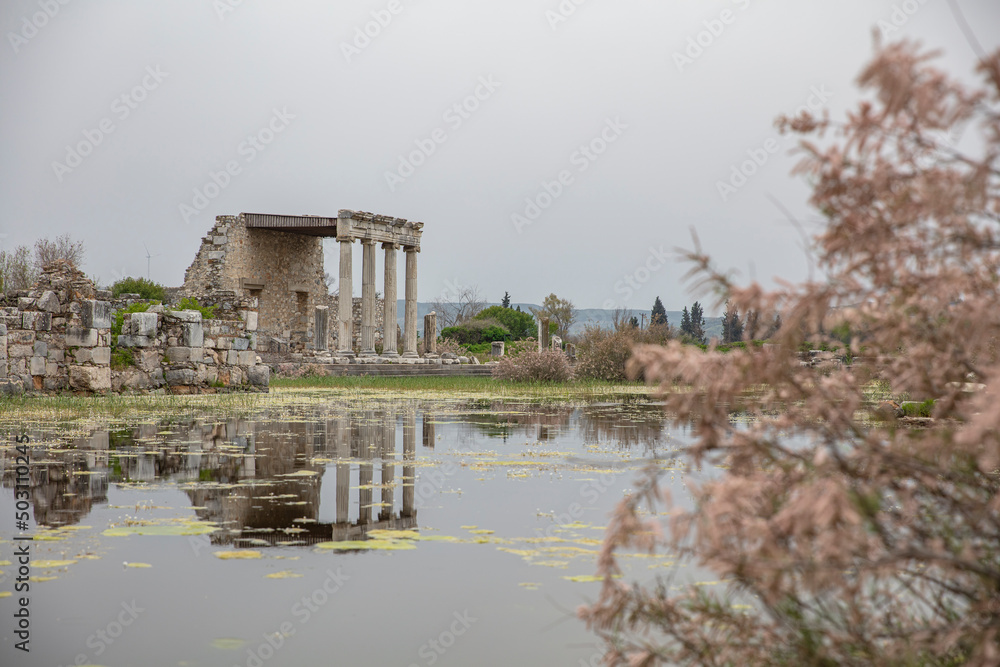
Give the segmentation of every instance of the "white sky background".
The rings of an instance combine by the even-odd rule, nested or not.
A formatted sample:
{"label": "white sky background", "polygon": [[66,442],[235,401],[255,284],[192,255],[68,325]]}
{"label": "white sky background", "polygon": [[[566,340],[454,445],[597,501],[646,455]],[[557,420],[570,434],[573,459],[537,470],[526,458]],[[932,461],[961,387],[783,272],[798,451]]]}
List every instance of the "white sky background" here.
{"label": "white sky background", "polygon": [[[890,36],[915,38],[946,52],[939,64],[968,78],[976,58],[944,0],[716,0],[585,0],[566,21],[552,22],[560,0],[372,0],[353,2],[234,0],[69,0],[4,0],[0,12],[4,41],[0,48],[0,241],[5,249],[68,232],[86,242],[85,272],[107,284],[123,275],[145,276],[149,246],[153,280],[176,287],[216,215],[246,212],[331,215],[346,207],[425,221],[418,299],[429,302],[449,293],[449,285],[475,285],[490,302],[509,292],[515,302],[539,302],[552,291],[581,308],[624,306],[647,311],[658,294],[669,311],[693,302],[673,249],[689,246],[692,226],[718,264],[769,282],[775,276],[800,281],[808,270],[798,234],[766,195],[771,194],[803,220],[814,220],[804,182],[788,173],[796,161],[772,120],[806,103],[815,89],[831,93],[826,103],[836,119],[858,101],[854,78],[871,55],[872,29],[880,21],[902,23]],[[988,51],[1000,44],[1000,1],[958,0],[977,38]],[[724,202],[716,184],[773,137],[782,148]],[[391,189],[385,176],[439,127],[447,138],[412,174]],[[566,169],[573,179],[533,223],[518,230],[511,219]],[[241,171],[187,222],[179,211],[232,160]],[[731,20],[694,61],[679,69],[673,58],[727,9]],[[628,126],[584,172],[574,152],[600,135],[610,118]],[[240,143],[268,126],[276,109],[295,116],[251,162]],[[458,127],[447,109],[475,92],[481,76],[501,84]],[[114,127],[74,169],[57,174],[52,163],[66,163],[67,148],[96,135],[102,121]],[[392,19],[350,62],[343,50],[373,18],[372,11]],[[150,89],[133,110],[116,101],[144,82]],[[652,249],[670,254],[666,266],[645,273]],[[337,274],[335,242],[327,241],[327,272]],[[47,4],[59,9],[45,22],[35,15]],[[357,247],[355,288],[360,291],[360,251]],[[157,84],[147,67],[167,75]]]}

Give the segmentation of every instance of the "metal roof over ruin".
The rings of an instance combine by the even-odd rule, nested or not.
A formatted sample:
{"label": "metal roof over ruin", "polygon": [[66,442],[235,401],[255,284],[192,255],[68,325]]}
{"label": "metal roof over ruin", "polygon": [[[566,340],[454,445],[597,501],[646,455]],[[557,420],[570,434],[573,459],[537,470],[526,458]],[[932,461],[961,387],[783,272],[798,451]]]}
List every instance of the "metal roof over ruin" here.
{"label": "metal roof over ruin", "polygon": [[339,211],[337,217],[328,217],[304,215],[286,215],[242,213],[241,216],[247,228],[252,228],[323,237],[335,237],[341,240],[361,240],[370,239],[378,242],[393,243],[406,247],[419,248],[424,223],[364,212],[353,211],[344,209]]}

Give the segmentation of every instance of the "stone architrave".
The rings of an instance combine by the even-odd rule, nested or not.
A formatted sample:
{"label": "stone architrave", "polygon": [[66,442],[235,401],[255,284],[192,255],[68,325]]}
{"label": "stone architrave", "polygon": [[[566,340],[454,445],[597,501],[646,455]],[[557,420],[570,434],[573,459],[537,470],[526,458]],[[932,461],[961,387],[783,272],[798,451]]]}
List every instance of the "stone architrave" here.
{"label": "stone architrave", "polygon": [[340,245],[339,276],[338,321],[338,355],[353,357],[353,305],[352,268],[353,238],[338,238]]}
{"label": "stone architrave", "polygon": [[437,355],[437,333],[436,312],[433,311],[424,317],[424,355]]}
{"label": "stone architrave", "polygon": [[361,334],[361,351],[360,356],[365,357],[376,356],[375,343],[375,334],[376,330],[375,321],[375,275],[376,271],[375,242],[369,239],[362,239],[363,253],[362,260],[362,311]]}
{"label": "stone architrave", "polygon": [[384,295],[383,318],[383,351],[382,356],[390,358],[398,357],[397,326],[397,290],[396,265],[397,261],[396,256],[397,245],[392,243],[383,243],[384,255]]}
{"label": "stone architrave", "polygon": [[404,334],[404,349],[403,358],[418,358],[417,345],[417,257],[418,249],[414,247],[405,247],[406,264],[405,287]]}
{"label": "stone architrave", "polygon": [[329,306],[315,306],[314,348],[318,351],[324,351],[328,349],[328,336]]}
{"label": "stone architrave", "polygon": [[538,321],[538,349],[540,352],[549,349],[549,318],[540,317]]}

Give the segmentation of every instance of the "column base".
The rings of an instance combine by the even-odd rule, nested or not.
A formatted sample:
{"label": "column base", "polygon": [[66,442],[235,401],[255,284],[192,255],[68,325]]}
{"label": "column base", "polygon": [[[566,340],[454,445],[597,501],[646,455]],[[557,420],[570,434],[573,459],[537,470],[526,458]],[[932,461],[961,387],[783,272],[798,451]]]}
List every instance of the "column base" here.
{"label": "column base", "polygon": [[352,350],[338,350],[335,354],[339,357],[354,358],[355,356]]}
{"label": "column base", "polygon": [[402,358],[407,359],[420,359],[419,355],[415,352],[405,352],[402,354]]}
{"label": "column base", "polygon": [[391,351],[387,352],[383,352],[381,356],[388,359],[395,359],[400,357],[399,353],[395,351]]}
{"label": "column base", "polygon": [[377,357],[378,355],[377,351],[373,349],[368,350],[362,350],[359,356],[366,358],[373,357]]}

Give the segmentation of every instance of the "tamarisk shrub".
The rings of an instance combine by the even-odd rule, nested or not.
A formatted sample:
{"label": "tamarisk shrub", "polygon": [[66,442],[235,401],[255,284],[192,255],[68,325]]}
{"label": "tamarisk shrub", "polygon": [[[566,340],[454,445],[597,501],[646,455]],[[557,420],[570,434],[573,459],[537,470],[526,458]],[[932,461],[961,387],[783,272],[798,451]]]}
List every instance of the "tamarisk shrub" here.
{"label": "tamarisk shrub", "polygon": [[[686,254],[700,283],[743,312],[780,312],[783,324],[768,346],[719,352],[679,344],[637,347],[630,366],[662,386],[667,414],[678,424],[690,424],[694,440],[685,453],[695,465],[724,464],[712,479],[692,487],[694,510],[673,509],[667,526],[654,513],[670,506],[655,469],[648,472],[612,517],[597,564],[605,578],[599,599],[578,613],[605,641],[608,664],[755,665],[998,665],[1000,652],[1000,308],[1000,50],[978,63],[979,87],[969,88],[933,66],[931,54],[909,41],[877,47],[857,82],[870,94],[841,124],[807,115],[778,119],[780,129],[809,136],[800,143],[805,158],[795,169],[813,183],[811,202],[828,220],[816,240],[816,267],[824,278],[767,292],[759,285],[737,286],[697,248]],[[713,571],[728,585],[724,592],[631,585],[616,579],[619,549],[668,549],[684,561]],[[918,429],[872,419],[865,391],[876,381],[920,401],[934,399],[931,426]],[[844,323],[865,336],[851,341],[854,364],[807,367],[794,354],[804,340],[818,346],[830,341],[820,332]],[[735,427],[726,407],[740,401],[753,416],[748,426]]]}

